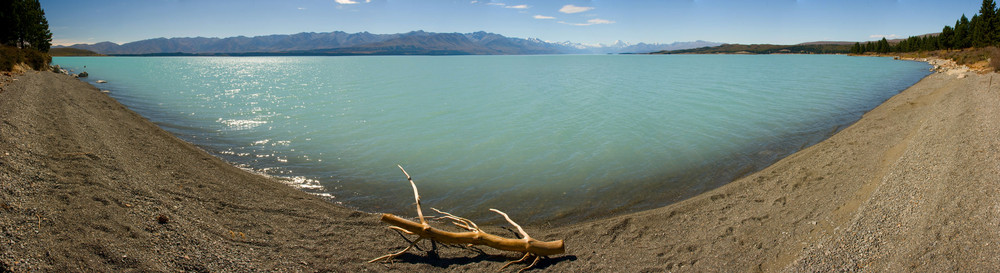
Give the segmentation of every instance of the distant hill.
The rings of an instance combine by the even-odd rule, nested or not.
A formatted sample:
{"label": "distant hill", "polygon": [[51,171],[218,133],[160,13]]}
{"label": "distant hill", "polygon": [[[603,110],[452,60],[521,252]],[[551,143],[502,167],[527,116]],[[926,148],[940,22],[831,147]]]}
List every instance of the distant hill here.
{"label": "distant hill", "polygon": [[821,54],[848,53],[852,44],[810,44],[788,45],[754,44],[749,45],[737,44],[725,44],[718,46],[679,50],[663,51],[655,52],[651,54],[784,54]]}
{"label": "distant hill", "polygon": [[541,41],[507,37],[492,33],[478,32],[469,34],[412,32],[401,36],[378,42],[339,48],[296,51],[291,53],[323,55],[513,55],[536,54],[552,54],[565,53],[564,49],[559,46],[546,43]]}
{"label": "distant hill", "polygon": [[365,32],[351,34],[339,31],[326,33],[301,33],[289,35],[272,35],[252,37],[207,38],[203,37],[187,38],[157,38],[122,44],[103,42],[95,44],[75,44],[68,48],[83,49],[110,55],[352,55],[469,55],[578,53],[575,49],[557,44],[551,44],[535,39],[512,38],[493,33],[479,32],[466,34],[452,33],[433,33],[420,31],[398,34],[373,34]]}
{"label": "distant hill", "polygon": [[676,42],[667,44],[657,43],[645,43],[631,44],[619,40],[611,44],[599,44],[593,45],[568,42],[563,42],[558,44],[575,49],[581,53],[601,54],[610,53],[647,53],[661,51],[678,50],[722,45],[722,43],[704,41],[700,40],[691,42]]}
{"label": "distant hill", "polygon": [[271,35],[251,37],[207,38],[203,37],[185,38],[160,38],[144,40],[122,44],[107,42],[92,44],[75,44],[68,48],[82,49],[109,55],[157,55],[161,56],[176,55],[511,55],[534,54],[638,53],[719,45],[719,43],[701,41],[666,44],[650,44],[640,43],[635,45],[618,42],[612,45],[584,45],[567,42],[561,43],[548,42],[537,39],[527,39],[507,37],[499,34],[483,32],[467,33],[437,33],[418,31],[396,34],[349,33],[338,31],[325,33],[302,33],[287,35]]}
{"label": "distant hill", "polygon": [[712,42],[699,40],[692,42],[676,42],[668,44],[660,44],[656,43],[652,44],[640,43],[627,46],[614,53],[646,53],[667,50],[679,50],[703,47],[706,47],[722,45],[724,43]]}
{"label": "distant hill", "polygon": [[[856,41],[815,41],[813,42],[808,42],[797,44],[798,45],[852,45],[856,43]],[[921,38],[940,35],[940,32],[936,33],[931,33],[920,35],[916,35],[916,37],[921,37]],[[891,44],[895,44],[907,39],[899,38],[901,39],[890,39],[886,40]],[[870,41],[861,41],[859,43],[865,43]],[[872,42],[876,42],[881,39],[871,41]]]}
{"label": "distant hill", "polygon": [[74,48],[51,48],[48,53],[51,56],[57,57],[62,56],[102,56],[104,55],[89,50]]}
{"label": "distant hill", "polygon": [[852,45],[857,42],[851,41],[816,41],[814,42],[808,42],[797,44],[798,45]]}

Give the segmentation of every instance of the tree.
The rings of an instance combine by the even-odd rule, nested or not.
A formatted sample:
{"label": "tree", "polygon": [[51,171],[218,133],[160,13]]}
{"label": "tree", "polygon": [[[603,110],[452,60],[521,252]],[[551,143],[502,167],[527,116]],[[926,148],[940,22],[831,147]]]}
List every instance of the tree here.
{"label": "tree", "polygon": [[997,43],[998,36],[996,32],[997,30],[997,8],[994,0],[983,0],[981,8],[979,12],[979,29],[977,32],[979,46],[984,46],[993,45]]}
{"label": "tree", "polygon": [[949,49],[953,48],[953,43],[952,43],[954,35],[955,35],[954,29],[950,26],[945,26],[942,30],[941,34],[938,36],[940,41],[940,47],[945,49]]}
{"label": "tree", "polygon": [[0,2],[0,25],[4,26],[0,28],[0,44],[4,45],[13,46],[16,39],[15,29],[17,28],[17,21],[15,15],[15,6],[13,1],[4,0]]}
{"label": "tree", "polygon": [[951,43],[953,47],[957,49],[966,48],[970,46],[969,39],[969,34],[970,30],[968,18],[963,14],[961,18],[956,21],[954,29],[954,35]]}
{"label": "tree", "polygon": [[983,16],[976,14],[971,20],[970,36],[971,46],[976,47],[983,47],[987,46],[991,43],[988,37],[989,33],[988,23]]}
{"label": "tree", "polygon": [[26,42],[33,48],[42,52],[48,52],[51,46],[52,35],[49,29],[49,26],[45,17],[44,10],[42,9],[38,0],[33,0],[28,2],[28,11],[33,13],[33,15],[27,23],[29,29],[25,38]]}
{"label": "tree", "polygon": [[0,22],[4,27],[0,28],[0,44],[22,48],[29,48],[38,50],[46,53],[51,47],[51,33],[42,8],[38,0],[2,0],[0,3]]}
{"label": "tree", "polygon": [[[939,35],[930,35],[922,37],[912,36],[894,45],[889,47],[891,51],[898,52],[929,51],[943,49],[962,49],[972,47],[986,47],[1000,44],[1000,13],[994,0],[984,0],[979,13],[974,15],[971,20],[963,14],[960,19],[956,21],[954,26],[945,26]],[[883,47],[881,40],[874,45],[875,52],[880,52]]]}
{"label": "tree", "polygon": [[876,52],[879,53],[888,53],[890,49],[890,45],[885,37],[884,37],[877,43],[876,48]]}
{"label": "tree", "polygon": [[863,53],[862,48],[859,42],[857,42],[851,47],[850,52],[853,54],[861,54]]}

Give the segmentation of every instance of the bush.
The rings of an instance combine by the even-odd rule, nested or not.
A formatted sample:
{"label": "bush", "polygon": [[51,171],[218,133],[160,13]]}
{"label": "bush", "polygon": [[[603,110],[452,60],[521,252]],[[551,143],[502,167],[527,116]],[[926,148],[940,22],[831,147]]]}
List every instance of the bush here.
{"label": "bush", "polygon": [[11,71],[15,65],[22,62],[22,58],[20,52],[17,48],[5,46],[0,46],[0,71]]}
{"label": "bush", "polygon": [[15,47],[4,46],[0,46],[0,71],[12,71],[15,65],[21,63],[25,63],[34,70],[43,71],[48,71],[51,61],[51,57],[47,54],[34,49],[19,49]]}
{"label": "bush", "polygon": [[48,65],[51,61],[51,57],[47,54],[34,49],[26,49],[22,50],[25,56],[25,62],[33,69],[39,71],[49,71],[50,69]]}
{"label": "bush", "polygon": [[990,60],[989,64],[995,72],[1000,72],[1000,49],[999,49],[995,47],[991,47],[990,50]]}

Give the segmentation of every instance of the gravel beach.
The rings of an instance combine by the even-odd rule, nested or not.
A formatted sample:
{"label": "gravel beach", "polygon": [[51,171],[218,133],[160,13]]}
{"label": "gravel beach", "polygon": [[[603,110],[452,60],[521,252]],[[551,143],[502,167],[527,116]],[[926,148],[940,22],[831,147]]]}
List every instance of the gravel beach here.
{"label": "gravel beach", "polygon": [[[64,75],[48,72],[28,72],[1,86],[0,98],[0,272],[204,271],[209,272],[358,272],[497,271],[506,261],[520,258],[520,254],[481,248],[482,252],[421,242],[421,250],[412,250],[388,263],[365,263],[373,258],[403,249],[409,244],[379,221],[379,215],[349,210],[271,179],[239,169],[166,132],[88,84]],[[527,233],[540,240],[566,240],[566,254],[542,260],[531,272],[690,272],[941,271],[1000,271],[1000,85],[1000,76],[968,72],[963,79],[947,73],[934,73],[866,114],[861,120],[822,142],[727,185],[667,207],[564,226],[525,226]],[[486,226],[488,232],[514,238],[508,226]],[[435,227],[448,228],[448,223],[434,223]]]}

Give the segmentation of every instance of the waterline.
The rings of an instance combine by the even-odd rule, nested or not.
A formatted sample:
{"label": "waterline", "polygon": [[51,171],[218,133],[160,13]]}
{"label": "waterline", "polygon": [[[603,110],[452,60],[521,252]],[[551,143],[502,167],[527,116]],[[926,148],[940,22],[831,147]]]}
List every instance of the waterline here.
{"label": "waterline", "polygon": [[826,137],[833,131],[857,120],[865,112],[927,75],[926,64],[878,58],[786,55],[780,56],[473,56],[451,57],[55,58],[54,63],[77,69],[86,64],[92,80],[105,79],[113,97],[171,132],[236,164],[293,181],[317,181],[302,190],[330,195],[333,201],[368,211],[411,213],[409,188],[395,164],[403,164],[420,185],[425,204],[475,219],[488,216],[487,207],[500,208],[529,222],[577,221],[595,216],[661,206],[721,185]]}

